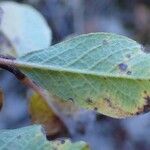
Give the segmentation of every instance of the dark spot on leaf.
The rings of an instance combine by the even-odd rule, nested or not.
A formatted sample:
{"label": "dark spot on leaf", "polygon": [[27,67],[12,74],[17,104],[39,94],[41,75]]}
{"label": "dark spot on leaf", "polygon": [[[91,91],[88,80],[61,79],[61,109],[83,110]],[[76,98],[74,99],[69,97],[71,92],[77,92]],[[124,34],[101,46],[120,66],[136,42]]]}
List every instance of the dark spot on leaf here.
{"label": "dark spot on leaf", "polygon": [[91,98],[87,98],[86,101],[86,102],[90,104],[93,103],[92,99]]}
{"label": "dark spot on leaf", "polygon": [[104,98],[104,100],[108,103],[109,107],[112,107],[112,104],[109,98]]}
{"label": "dark spot on leaf", "polygon": [[147,91],[144,91],[144,94],[147,94]]}
{"label": "dark spot on leaf", "polygon": [[94,111],[97,111],[99,109],[96,107],[94,107]]}
{"label": "dark spot on leaf", "polygon": [[131,75],[133,73],[131,71],[127,71],[127,75]]}
{"label": "dark spot on leaf", "polygon": [[69,101],[74,102],[74,99],[70,97],[71,98],[68,98]]}
{"label": "dark spot on leaf", "polygon": [[137,114],[135,115],[139,115],[143,112],[139,111],[135,113]]}
{"label": "dark spot on leaf", "polygon": [[131,55],[129,54],[126,55],[127,58],[131,58]]}
{"label": "dark spot on leaf", "polygon": [[143,111],[145,112],[149,112],[150,110],[150,96],[147,96],[143,98],[146,100],[146,105],[144,105],[144,107]]}
{"label": "dark spot on leaf", "polygon": [[65,142],[65,140],[63,139],[61,139],[61,144],[64,144]]}
{"label": "dark spot on leaf", "polygon": [[121,63],[118,65],[120,70],[122,71],[126,71],[126,70],[128,66],[128,65],[124,63]]}
{"label": "dark spot on leaf", "polygon": [[20,139],[21,137],[21,135],[19,135],[18,134],[17,139]]}
{"label": "dark spot on leaf", "polygon": [[120,107],[118,107],[114,102],[113,104],[113,100],[110,98],[106,98],[108,97],[104,98],[104,101],[107,103],[108,107],[112,108],[112,109],[117,111],[123,114],[129,115],[133,115],[132,114],[126,111]]}
{"label": "dark spot on leaf", "polygon": [[143,108],[139,108],[138,112],[135,113],[138,115],[144,113],[146,113],[150,111],[150,96],[147,96],[143,98],[146,100],[145,106],[144,104]]}
{"label": "dark spot on leaf", "polygon": [[107,45],[108,43],[108,41],[107,40],[103,40],[103,45]]}

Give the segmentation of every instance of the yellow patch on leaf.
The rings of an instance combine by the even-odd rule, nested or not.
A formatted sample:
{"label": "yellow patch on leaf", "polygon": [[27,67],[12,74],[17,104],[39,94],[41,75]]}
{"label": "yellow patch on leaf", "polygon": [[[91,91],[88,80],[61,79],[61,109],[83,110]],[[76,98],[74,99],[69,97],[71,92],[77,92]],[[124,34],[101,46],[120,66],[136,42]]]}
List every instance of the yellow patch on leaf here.
{"label": "yellow patch on leaf", "polygon": [[43,100],[41,96],[35,93],[30,97],[29,109],[31,116],[32,123],[37,124],[42,124],[45,129],[46,133],[48,136],[52,136],[60,134],[64,134],[62,133],[66,132],[66,128],[65,128],[63,123],[56,115],[49,106],[46,102],[47,101]]}

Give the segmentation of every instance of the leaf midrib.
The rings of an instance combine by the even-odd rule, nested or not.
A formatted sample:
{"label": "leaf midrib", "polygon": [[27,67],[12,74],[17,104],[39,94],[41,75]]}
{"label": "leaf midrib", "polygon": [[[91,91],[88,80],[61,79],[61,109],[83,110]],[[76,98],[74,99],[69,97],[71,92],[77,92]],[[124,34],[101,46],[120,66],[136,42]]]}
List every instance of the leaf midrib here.
{"label": "leaf midrib", "polygon": [[129,76],[121,74],[121,77],[120,74],[115,74],[115,75],[111,73],[110,74],[102,73],[102,72],[100,73],[95,71],[87,70],[80,69],[74,68],[65,68],[57,66],[47,65],[42,65],[31,62],[30,63],[17,60],[13,63],[15,63],[15,67],[16,66],[23,69],[23,68],[26,69],[34,69],[32,68],[37,69],[41,69],[41,71],[44,70],[50,71],[63,72],[70,73],[81,74],[90,75],[106,78],[106,77],[113,78],[118,78],[137,80],[137,79],[144,80],[149,80],[150,78],[150,77],[143,78],[141,77],[134,77],[131,75],[127,75]]}

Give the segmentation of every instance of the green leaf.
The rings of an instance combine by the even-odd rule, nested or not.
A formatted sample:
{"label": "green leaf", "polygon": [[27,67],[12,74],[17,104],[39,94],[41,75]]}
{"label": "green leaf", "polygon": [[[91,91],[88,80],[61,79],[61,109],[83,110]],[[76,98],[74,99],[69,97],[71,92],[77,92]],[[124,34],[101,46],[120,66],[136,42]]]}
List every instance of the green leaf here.
{"label": "green leaf", "polygon": [[82,35],[67,41],[52,46],[47,49],[34,52],[26,55],[22,57],[17,60],[16,65],[26,74],[32,79],[36,81],[39,85],[46,89],[53,94],[64,99],[65,101],[72,99],[76,105],[86,108],[93,109],[106,115],[119,118],[133,115],[149,111],[150,109],[150,55],[146,53],[142,50],[142,46],[135,41],[130,39],[126,37],[115,34],[107,33],[91,33],[93,34]]}
{"label": "green leaf", "polygon": [[42,127],[38,125],[33,125],[35,126],[31,126],[18,129],[10,130],[1,130],[0,133],[0,149],[3,150],[20,150],[24,149],[39,150],[47,150],[51,149],[51,144],[46,139],[46,138],[42,132]]}
{"label": "green leaf", "polygon": [[57,147],[57,150],[89,150],[89,149],[88,145],[84,142],[80,141],[81,142],[72,143],[68,140],[58,141],[48,141],[42,131],[44,129],[39,125],[32,125],[34,126],[30,126],[22,128],[11,130],[1,130],[0,133],[0,149],[3,150],[42,150],[55,150]]}
{"label": "green leaf", "polygon": [[[9,41],[12,47],[13,48],[9,50],[9,53],[7,49],[7,53],[11,54],[19,56],[23,56],[22,55],[32,51],[38,50],[50,46],[51,40],[51,31],[47,23],[44,18],[37,10],[30,6],[25,4],[21,4],[14,2],[6,1],[8,2],[1,2],[0,5],[3,11],[1,19],[0,30],[0,31]],[[14,54],[14,49],[16,54],[15,54]],[[6,53],[4,50],[3,53]]]}

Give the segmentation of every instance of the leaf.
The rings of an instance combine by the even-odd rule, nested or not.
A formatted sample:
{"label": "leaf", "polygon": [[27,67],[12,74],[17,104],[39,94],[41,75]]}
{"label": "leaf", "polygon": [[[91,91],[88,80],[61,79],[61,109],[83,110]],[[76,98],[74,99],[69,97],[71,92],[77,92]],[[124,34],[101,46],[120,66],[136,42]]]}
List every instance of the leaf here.
{"label": "leaf", "polygon": [[[52,34],[50,29],[44,18],[37,10],[30,6],[25,4],[21,4],[14,2],[9,2],[1,2],[0,5],[3,11],[3,14],[1,19],[0,30],[3,34],[9,41],[13,48],[13,49],[10,50],[6,52],[5,51],[2,53],[8,53],[14,55],[20,56],[29,52],[34,51],[38,49],[46,48],[50,45],[51,41],[51,34]],[[13,50],[15,50],[16,54],[15,55]]]}
{"label": "leaf", "polygon": [[126,37],[115,34],[107,33],[93,33],[79,36],[70,40],[52,46],[47,49],[34,52],[26,55],[18,59],[15,63],[19,68],[33,80],[37,82],[41,86],[46,89],[53,94],[58,96],[66,101],[70,99],[77,105],[81,107],[97,110],[97,111],[109,116],[120,118],[121,117],[125,117],[149,111],[150,109],[150,55],[144,52],[141,45],[137,43],[137,42]]}
{"label": "leaf", "polygon": [[67,131],[67,130],[64,125],[61,121],[52,110],[48,105],[45,100],[42,99],[38,94],[34,93],[31,97],[29,103],[29,109],[31,116],[32,123],[37,124],[42,124],[45,130],[46,130],[46,134],[49,136],[60,135],[65,134],[63,133]]}
{"label": "leaf", "polygon": [[63,140],[59,141],[61,140],[57,140],[53,142],[52,145],[52,149],[55,150],[55,149],[58,150],[90,150],[89,146],[85,143],[86,142],[81,141],[74,143],[72,143],[68,140]]}
{"label": "leaf", "polygon": [[0,30],[0,54],[5,55],[7,55],[16,56],[16,52],[12,47],[11,43],[10,42]]}
{"label": "leaf", "polygon": [[56,141],[48,141],[42,131],[43,131],[43,128],[39,125],[32,125],[34,126],[30,126],[22,128],[10,130],[1,130],[0,133],[0,149],[3,150],[21,150],[25,149],[36,150],[55,150],[56,148],[59,150],[89,150],[89,149],[86,143],[81,141],[76,143],[72,143],[68,140],[62,142]]}
{"label": "leaf", "polygon": [[1,130],[0,133],[0,149],[3,150],[19,150],[23,149],[38,150],[47,150],[51,149],[51,145],[46,139],[46,138],[42,132],[42,127],[38,125],[33,125],[35,126],[31,126],[18,129],[10,130]]}
{"label": "leaf", "polygon": [[1,111],[3,104],[3,93],[1,89],[0,91],[0,111]]}

